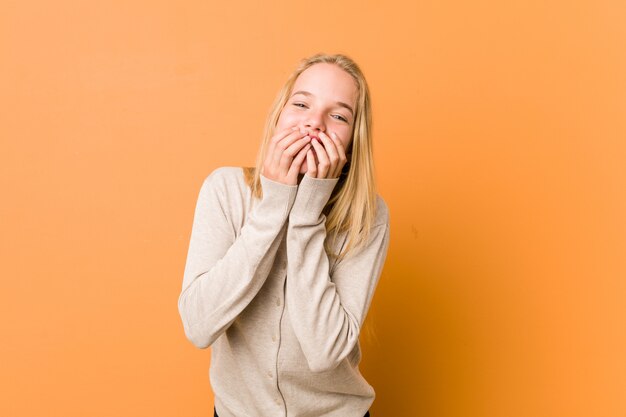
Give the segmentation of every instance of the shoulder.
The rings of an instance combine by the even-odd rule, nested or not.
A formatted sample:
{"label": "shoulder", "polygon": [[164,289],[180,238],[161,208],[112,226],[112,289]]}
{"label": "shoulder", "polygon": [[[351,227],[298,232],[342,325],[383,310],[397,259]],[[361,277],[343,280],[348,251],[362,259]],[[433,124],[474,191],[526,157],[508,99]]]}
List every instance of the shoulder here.
{"label": "shoulder", "polygon": [[235,182],[239,182],[243,177],[243,167],[227,166],[224,166],[216,168],[207,175],[204,180],[206,182],[222,183]]}
{"label": "shoulder", "polygon": [[233,201],[239,201],[246,192],[246,187],[243,177],[243,167],[223,166],[215,169],[204,177],[200,190],[200,198],[206,199],[209,198],[211,199],[216,198],[224,204]]}
{"label": "shoulder", "polygon": [[214,169],[205,176],[200,189],[198,199],[198,205],[205,207],[209,207],[215,212],[211,214],[222,213],[230,221],[233,226],[240,223],[246,206],[246,200],[249,195],[249,190],[244,180],[243,167],[223,166]]}
{"label": "shoulder", "polygon": [[387,204],[384,199],[380,194],[376,194],[376,214],[374,223],[374,227],[379,226],[386,225],[388,226],[390,218],[389,209]]}
{"label": "shoulder", "polygon": [[234,187],[238,188],[243,182],[243,167],[227,166],[222,166],[215,169],[205,176],[202,186],[203,189],[210,189],[214,191],[225,191]]}

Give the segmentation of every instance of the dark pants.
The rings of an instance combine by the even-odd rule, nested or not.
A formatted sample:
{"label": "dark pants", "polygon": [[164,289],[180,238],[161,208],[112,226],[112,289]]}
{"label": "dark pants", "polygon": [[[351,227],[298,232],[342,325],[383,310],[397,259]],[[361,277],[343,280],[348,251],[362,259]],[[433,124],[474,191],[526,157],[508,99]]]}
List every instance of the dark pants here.
{"label": "dark pants", "polygon": [[[219,417],[216,411],[215,406],[214,409],[214,417]],[[370,417],[369,409],[364,416],[365,417]]]}

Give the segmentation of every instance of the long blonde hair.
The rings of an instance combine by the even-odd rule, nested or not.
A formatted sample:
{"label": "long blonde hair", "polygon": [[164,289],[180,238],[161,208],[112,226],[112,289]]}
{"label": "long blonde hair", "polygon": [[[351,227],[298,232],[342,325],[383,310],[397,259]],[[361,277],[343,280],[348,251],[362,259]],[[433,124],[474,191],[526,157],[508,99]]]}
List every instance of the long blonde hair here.
{"label": "long blonde hair", "polygon": [[347,162],[344,166],[338,182],[323,212],[326,216],[326,226],[327,236],[332,236],[334,246],[338,235],[343,232],[347,232],[347,247],[344,243],[338,255],[333,252],[327,241],[324,247],[328,255],[341,260],[352,250],[359,250],[367,241],[376,216],[376,190],[372,143],[372,118],[370,92],[366,81],[360,69],[352,59],[342,54],[330,54],[318,53],[301,61],[282,87],[269,111],[264,130],[260,149],[257,156],[255,168],[244,168],[244,176],[253,196],[262,199],[262,189],[260,181],[261,169],[264,163],[269,141],[273,134],[283,108],[288,100],[296,80],[301,73],[314,64],[323,63],[335,64],[353,77],[358,88],[355,110],[355,120],[352,132],[352,140],[346,150]]}

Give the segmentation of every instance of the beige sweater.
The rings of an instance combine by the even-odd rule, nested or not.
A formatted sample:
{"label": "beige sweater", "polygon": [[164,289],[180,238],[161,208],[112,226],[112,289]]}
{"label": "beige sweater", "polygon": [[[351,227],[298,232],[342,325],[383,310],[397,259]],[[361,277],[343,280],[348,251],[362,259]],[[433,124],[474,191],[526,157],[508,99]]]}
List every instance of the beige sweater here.
{"label": "beige sweater", "polygon": [[[389,242],[389,213],[384,200],[377,194],[377,215],[368,246],[335,265],[331,264],[323,246],[326,237],[324,207],[339,179],[317,179],[305,175],[299,185],[286,185],[261,176],[263,199],[253,200],[240,167],[219,167],[207,176],[199,191],[178,307],[186,336],[196,347],[203,349],[211,346],[210,382],[215,396],[215,408],[220,417],[362,417],[374,401],[375,392],[361,374],[358,367],[361,357],[359,334],[373,297],[385,260]],[[345,243],[345,232],[337,244]]]}

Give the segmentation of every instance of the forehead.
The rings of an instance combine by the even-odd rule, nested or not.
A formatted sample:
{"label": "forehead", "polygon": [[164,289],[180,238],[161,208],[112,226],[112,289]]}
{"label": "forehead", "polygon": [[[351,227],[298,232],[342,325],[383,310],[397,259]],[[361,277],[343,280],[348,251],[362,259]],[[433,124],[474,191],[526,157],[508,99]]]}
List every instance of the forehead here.
{"label": "forehead", "polygon": [[327,99],[335,101],[343,101],[354,105],[358,93],[356,83],[352,76],[336,65],[325,63],[319,63],[311,66],[301,73],[297,79],[293,87],[293,92],[300,90],[308,91],[319,98]]}

